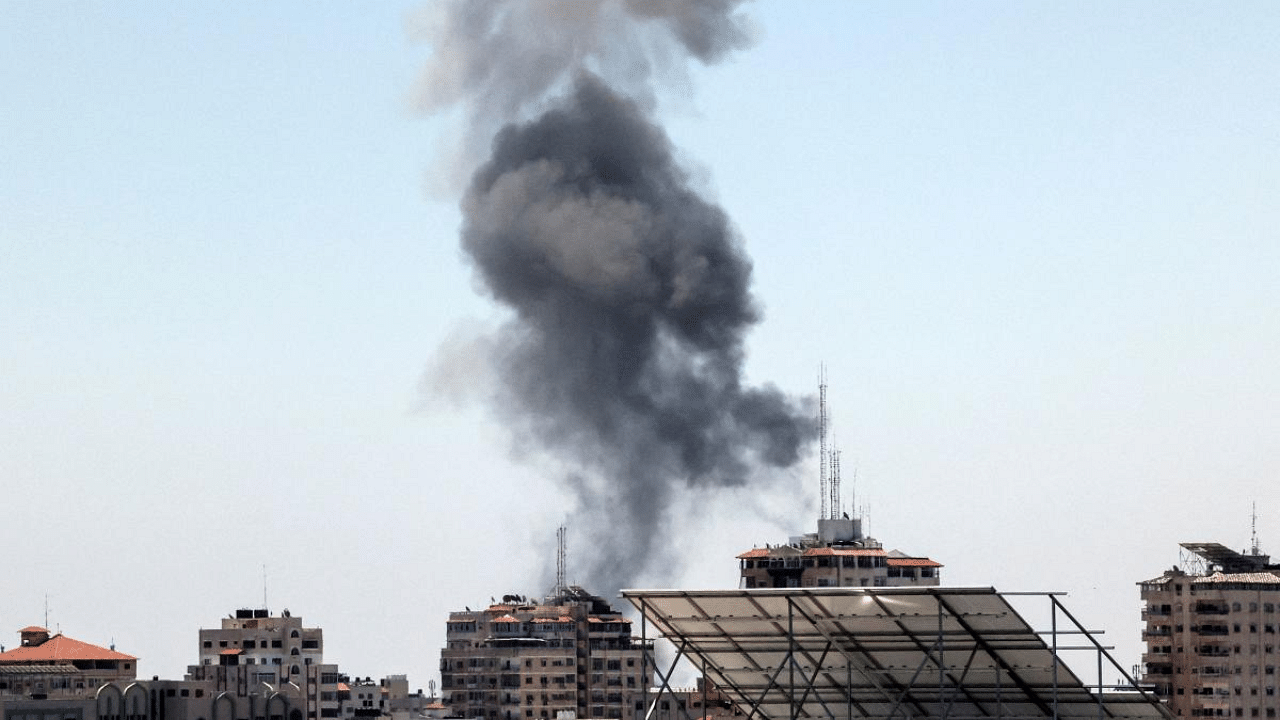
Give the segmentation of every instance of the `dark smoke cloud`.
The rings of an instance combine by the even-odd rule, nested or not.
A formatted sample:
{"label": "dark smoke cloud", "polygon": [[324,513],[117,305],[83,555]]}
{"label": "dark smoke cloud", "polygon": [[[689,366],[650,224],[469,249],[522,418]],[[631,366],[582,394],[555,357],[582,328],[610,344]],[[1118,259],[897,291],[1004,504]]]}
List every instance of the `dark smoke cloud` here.
{"label": "dark smoke cloud", "polygon": [[[492,141],[491,156],[475,171],[463,201],[463,246],[487,292],[514,312],[514,320],[489,342],[501,381],[496,404],[512,428],[575,470],[565,480],[580,504],[572,521],[574,535],[590,537],[591,556],[574,558],[573,569],[595,592],[610,593],[670,560],[670,544],[661,540],[681,488],[733,487],[767,480],[799,460],[814,435],[812,407],[771,387],[753,388],[742,385],[743,335],[760,317],[749,289],[751,265],[724,212],[694,192],[664,132],[655,124],[648,99],[621,93],[590,67],[582,51],[555,45],[545,52],[562,60],[569,79],[562,94],[542,104],[539,117],[506,124]],[[491,77],[513,61],[493,39],[515,32],[504,24],[533,15],[559,29],[550,36],[563,38],[567,30],[555,24],[568,15],[570,29],[594,28],[607,17],[622,25],[573,41],[586,48],[633,33],[636,23],[658,22],[686,54],[711,62],[745,41],[742,25],[729,16],[735,2],[643,3],[466,3],[445,26],[477,33],[477,47],[494,50],[499,56],[482,60],[459,39],[445,56],[465,55],[454,92],[464,92],[467,83],[494,81],[471,93],[478,97],[509,91],[513,97],[478,102],[513,112],[556,86],[551,69],[537,69],[538,80]],[[521,36],[522,47],[538,41]]]}

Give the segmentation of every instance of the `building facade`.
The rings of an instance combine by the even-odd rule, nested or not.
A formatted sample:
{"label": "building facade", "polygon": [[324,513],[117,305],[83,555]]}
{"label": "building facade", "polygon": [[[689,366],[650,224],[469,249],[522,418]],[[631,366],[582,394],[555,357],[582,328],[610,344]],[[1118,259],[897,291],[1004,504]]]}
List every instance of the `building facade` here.
{"label": "building facade", "polygon": [[632,637],[631,623],[604,600],[572,586],[537,604],[511,595],[481,611],[451,612],[447,627],[447,644],[440,654],[442,702],[456,716],[494,720],[553,720],[562,712],[572,712],[579,718],[631,718],[652,672],[645,665],[645,652],[640,640]]}
{"label": "building facade", "polygon": [[818,520],[818,532],[791,538],[788,543],[755,548],[739,555],[741,588],[820,587],[868,587],[935,586],[940,584],[941,564],[926,557],[911,556],[896,550],[886,551],[879,541],[862,533],[860,520],[845,517]]}
{"label": "building facade", "polygon": [[323,663],[323,631],[319,628],[305,628],[301,617],[292,616],[287,609],[277,616],[264,609],[240,609],[221,620],[219,629],[199,629],[199,664],[188,667],[186,680],[210,683],[213,690],[248,694],[251,688],[264,686],[274,688],[296,687],[305,720],[342,717],[344,708],[339,684],[345,681],[335,664]]}
{"label": "building facade", "polygon": [[1237,552],[1216,543],[1182,543],[1182,547],[1193,555],[1188,571],[1175,567],[1156,578],[1139,583],[1144,627],[1143,681],[1166,701],[1173,715],[1189,717],[1276,718],[1280,710],[1280,697],[1276,695],[1280,642],[1280,567],[1254,548],[1249,552]]}

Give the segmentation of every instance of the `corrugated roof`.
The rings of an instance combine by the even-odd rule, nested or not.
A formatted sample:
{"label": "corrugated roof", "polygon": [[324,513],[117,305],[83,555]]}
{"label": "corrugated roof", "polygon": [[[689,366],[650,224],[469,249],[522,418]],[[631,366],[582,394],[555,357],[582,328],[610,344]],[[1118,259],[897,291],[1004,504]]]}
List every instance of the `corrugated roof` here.
{"label": "corrugated roof", "polygon": [[104,660],[136,660],[136,657],[57,634],[40,644],[21,646],[0,654],[0,664],[29,663],[45,661]]}
{"label": "corrugated roof", "polygon": [[16,665],[0,665],[0,675],[48,674],[49,675],[69,675],[79,673],[78,669],[70,665],[15,664]]}

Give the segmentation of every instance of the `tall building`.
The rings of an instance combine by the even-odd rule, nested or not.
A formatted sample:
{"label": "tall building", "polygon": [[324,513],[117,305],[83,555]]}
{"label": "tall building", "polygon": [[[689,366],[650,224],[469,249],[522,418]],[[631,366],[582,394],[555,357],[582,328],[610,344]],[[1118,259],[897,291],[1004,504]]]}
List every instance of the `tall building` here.
{"label": "tall building", "polygon": [[820,512],[817,532],[790,538],[787,543],[754,548],[740,555],[740,588],[939,586],[941,564],[926,557],[908,555],[896,550],[886,551],[878,540],[863,534],[862,519],[842,511],[841,492],[841,456],[839,450],[828,447],[827,390],[824,367],[819,374],[819,415],[817,419],[819,450],[819,490]]}
{"label": "tall building", "polygon": [[18,647],[0,653],[0,691],[11,690],[19,678],[35,673],[48,676],[28,688],[28,694],[90,694],[102,685],[113,682],[126,682],[135,679],[137,670],[137,658],[117,651],[71,638],[60,633],[53,635],[44,627],[30,626],[19,631],[20,643]]}
{"label": "tall building", "polygon": [[188,667],[187,681],[210,681],[215,691],[235,691],[246,695],[251,688],[263,686],[296,686],[305,700],[304,717],[308,720],[340,717],[342,713],[341,680],[337,665],[323,663],[323,633],[321,628],[304,628],[301,617],[294,617],[286,609],[277,617],[265,609],[241,609],[221,620],[219,629],[199,629],[199,664]]}
{"label": "tall building", "polygon": [[939,586],[941,564],[926,557],[912,556],[897,550],[886,551],[879,541],[862,533],[860,518],[819,518],[818,532],[790,538],[788,543],[755,548],[739,555],[742,588],[811,587],[866,587]]}
{"label": "tall building", "polygon": [[1144,626],[1143,682],[1154,688],[1175,715],[1195,717],[1276,718],[1280,700],[1276,695],[1280,616],[1280,565],[1270,563],[1270,557],[1259,552],[1256,543],[1249,552],[1237,552],[1217,543],[1184,543],[1180,546],[1192,554],[1188,570],[1176,566],[1154,579],[1139,582]]}
{"label": "tall building", "polygon": [[507,596],[483,610],[450,613],[447,628],[447,645],[441,652],[441,687],[444,704],[456,715],[493,720],[554,719],[562,711],[572,711],[579,718],[631,718],[648,681],[641,641],[632,637],[631,623],[604,600],[577,587],[569,587],[540,603],[531,603],[518,596]]}

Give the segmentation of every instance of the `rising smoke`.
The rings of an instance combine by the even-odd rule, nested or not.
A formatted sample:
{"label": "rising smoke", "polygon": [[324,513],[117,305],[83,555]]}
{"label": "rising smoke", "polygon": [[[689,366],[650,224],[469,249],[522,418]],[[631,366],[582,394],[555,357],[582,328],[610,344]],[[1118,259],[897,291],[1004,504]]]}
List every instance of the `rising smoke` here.
{"label": "rising smoke", "polygon": [[760,317],[749,290],[751,267],[724,211],[696,194],[654,117],[650,78],[669,73],[672,57],[688,56],[710,63],[743,44],[748,36],[731,0],[645,3],[633,0],[466,2],[448,3],[436,23],[426,105],[465,104],[477,128],[499,127],[488,156],[475,171],[463,199],[462,245],[488,293],[514,311],[514,318],[490,344],[500,384],[496,403],[511,427],[574,469],[565,480],[580,504],[570,525],[591,538],[592,556],[574,558],[574,573],[597,592],[610,594],[667,558],[669,543],[658,542],[680,487],[715,488],[765,481],[800,458],[815,430],[810,406],[772,389],[742,386],[743,335]]}

